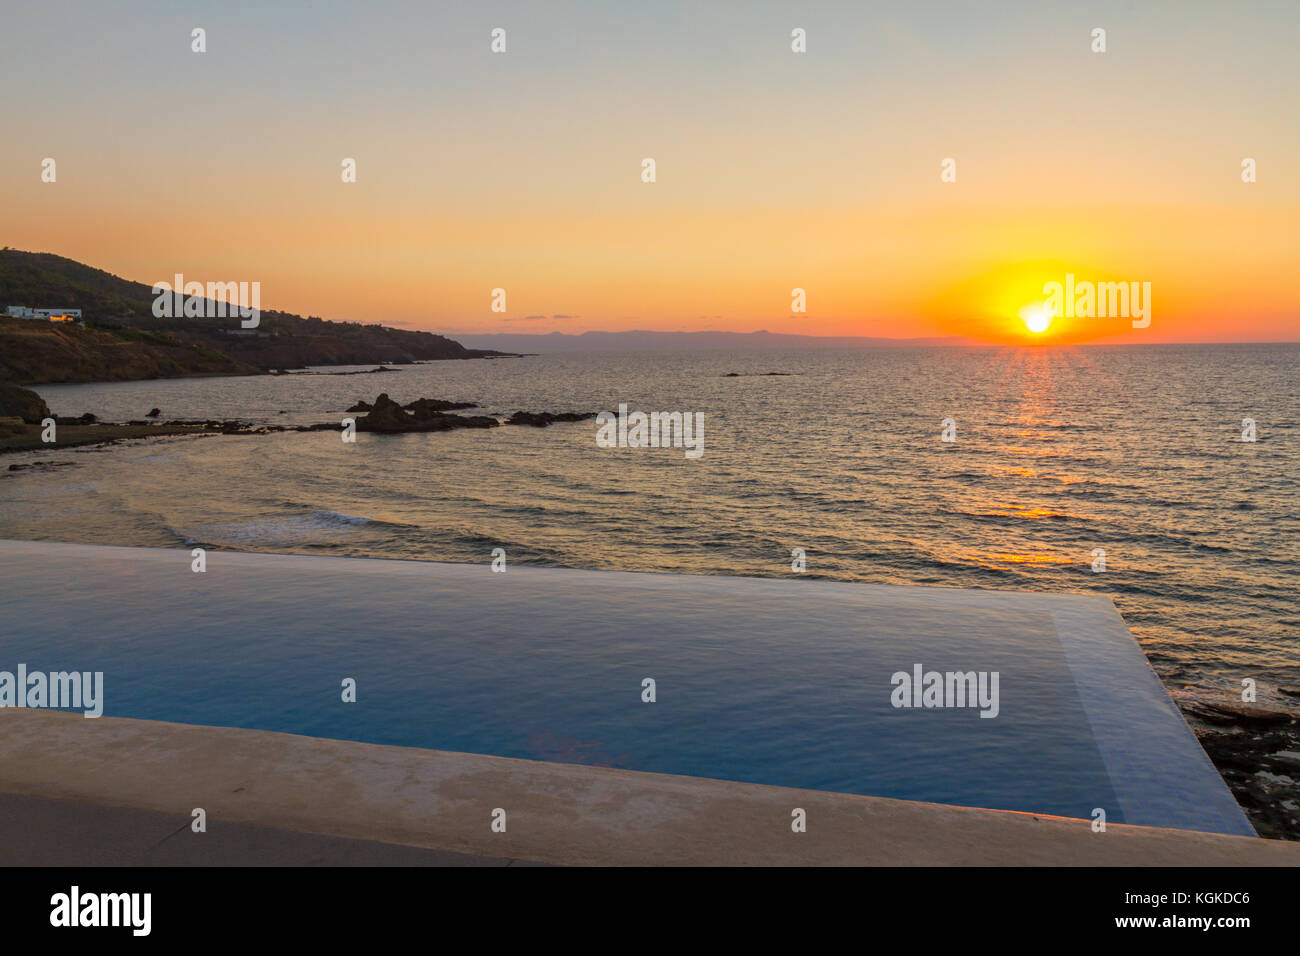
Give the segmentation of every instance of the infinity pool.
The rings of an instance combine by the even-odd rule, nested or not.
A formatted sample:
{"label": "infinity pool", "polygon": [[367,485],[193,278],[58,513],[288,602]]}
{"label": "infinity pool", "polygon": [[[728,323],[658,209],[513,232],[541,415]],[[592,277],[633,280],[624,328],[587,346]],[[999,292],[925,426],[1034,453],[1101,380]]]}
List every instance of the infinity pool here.
{"label": "infinity pool", "polygon": [[[503,574],[478,565],[208,552],[206,572],[193,573],[189,551],[0,541],[0,671],[103,671],[105,715],[261,729],[377,743],[586,764],[1088,818],[1100,807],[1109,821],[1254,835],[1249,824],[1187,727],[1109,601],[1095,596],[897,587],[792,579],[756,579],[511,567]],[[894,677],[927,672],[997,674],[997,706],[894,706],[923,702]],[[346,679],[355,680],[356,702],[342,700]],[[954,704],[960,699],[938,692],[930,703]]]}

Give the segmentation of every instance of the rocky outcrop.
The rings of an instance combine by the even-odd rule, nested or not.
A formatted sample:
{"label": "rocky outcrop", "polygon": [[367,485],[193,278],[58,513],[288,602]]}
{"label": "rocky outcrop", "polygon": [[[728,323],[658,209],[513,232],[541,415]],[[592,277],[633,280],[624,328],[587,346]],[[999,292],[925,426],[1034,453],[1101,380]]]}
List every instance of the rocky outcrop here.
{"label": "rocky outcrop", "polygon": [[74,466],[75,462],[61,461],[35,461],[33,462],[12,464],[8,466],[8,472],[27,471],[48,472],[53,471],[61,467],[69,467]]}
{"label": "rocky outcrop", "polygon": [[[389,433],[420,431],[439,431],[460,428],[491,428],[502,424],[497,418],[486,416],[469,416],[450,414],[449,411],[477,407],[475,403],[422,398],[403,406],[394,401],[386,393],[378,396],[373,406],[361,401],[348,411],[361,410],[363,405],[368,414],[356,422],[357,431]],[[557,422],[574,422],[594,418],[596,412],[560,413],[517,411],[504,424],[544,427]]]}
{"label": "rocky outcrop", "polygon": [[467,402],[456,402],[425,398],[421,398],[402,407],[419,417],[441,412],[460,410],[477,407],[477,403]]}
{"label": "rocky outcrop", "polygon": [[415,422],[415,418],[404,410],[385,393],[379,395],[366,417],[357,422],[358,431],[402,431]]}
{"label": "rocky outcrop", "polygon": [[1300,841],[1300,753],[1300,714],[1291,709],[1245,704],[1231,696],[1220,696],[1197,690],[1186,689],[1172,693],[1204,749],[1261,837]]}
{"label": "rocky outcrop", "polygon": [[575,422],[595,418],[596,412],[568,413],[529,412],[520,410],[514,413],[505,423],[511,425],[526,425],[536,427],[546,427],[551,424],[562,422]]}
{"label": "rocky outcrop", "polygon": [[1208,724],[1223,725],[1236,725],[1244,727],[1259,727],[1289,723],[1292,718],[1285,712],[1219,700],[1187,699],[1181,704],[1185,713]]}
{"label": "rocky outcrop", "polygon": [[[366,417],[356,420],[357,431],[387,433],[452,430],[459,428],[486,428],[497,427],[500,423],[494,418],[483,416],[462,416],[449,414],[431,409],[431,404],[438,404],[433,400],[421,400],[410,404],[414,411],[407,411],[385,393],[379,395]],[[420,403],[429,402],[429,406]]]}
{"label": "rocky outcrop", "polygon": [[35,392],[9,383],[0,383],[0,418],[9,417],[21,418],[27,424],[37,424],[51,415],[45,401]]}
{"label": "rocky outcrop", "polygon": [[[399,407],[413,414],[417,417],[426,417],[434,413],[465,409],[477,407],[476,403],[468,402],[454,402],[434,399],[422,398]],[[347,409],[348,412],[371,412],[374,406],[364,400],[360,400]]]}
{"label": "rocky outcrop", "polygon": [[312,371],[295,373],[302,375],[314,375],[345,376],[380,373],[391,373],[398,372],[401,370],[382,366],[372,369],[334,372]]}

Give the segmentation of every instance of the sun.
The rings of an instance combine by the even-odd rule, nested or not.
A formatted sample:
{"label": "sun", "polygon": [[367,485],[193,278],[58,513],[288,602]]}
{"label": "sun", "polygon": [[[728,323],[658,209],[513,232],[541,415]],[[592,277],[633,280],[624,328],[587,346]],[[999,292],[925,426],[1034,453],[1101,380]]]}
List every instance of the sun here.
{"label": "sun", "polygon": [[1024,322],[1026,327],[1031,333],[1042,334],[1050,327],[1053,317],[1052,308],[1046,303],[1038,303],[1027,306],[1020,310],[1019,315]]}

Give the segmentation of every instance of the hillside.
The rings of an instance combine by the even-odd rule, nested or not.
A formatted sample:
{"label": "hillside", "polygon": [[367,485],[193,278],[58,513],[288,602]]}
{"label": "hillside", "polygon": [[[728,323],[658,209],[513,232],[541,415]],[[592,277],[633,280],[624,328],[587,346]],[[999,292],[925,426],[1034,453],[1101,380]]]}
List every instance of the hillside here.
{"label": "hillside", "polygon": [[154,296],[151,285],[127,280],[64,257],[6,249],[0,251],[0,312],[6,306],[81,308],[87,328],[59,328],[34,320],[0,321],[0,378],[21,383],[99,381],[194,375],[237,374],[316,365],[402,363],[415,361],[488,357],[502,353],[469,349],[441,335],[263,310],[258,328],[242,335],[237,319],[157,318],[153,314]]}
{"label": "hillside", "polygon": [[0,318],[0,380],[23,385],[58,383],[134,380],[211,375],[258,374],[263,370],[197,344],[187,344],[165,336],[128,328],[112,330],[22,319]]}

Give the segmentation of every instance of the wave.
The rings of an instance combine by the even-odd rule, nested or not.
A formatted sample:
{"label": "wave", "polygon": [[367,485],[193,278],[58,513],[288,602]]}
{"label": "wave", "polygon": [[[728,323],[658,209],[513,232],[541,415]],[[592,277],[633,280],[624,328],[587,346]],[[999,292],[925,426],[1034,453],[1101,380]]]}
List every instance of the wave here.
{"label": "wave", "polygon": [[312,512],[312,516],[317,518],[327,523],[336,523],[347,526],[384,525],[391,525],[395,523],[365,517],[346,514],[325,509],[318,509]]}

